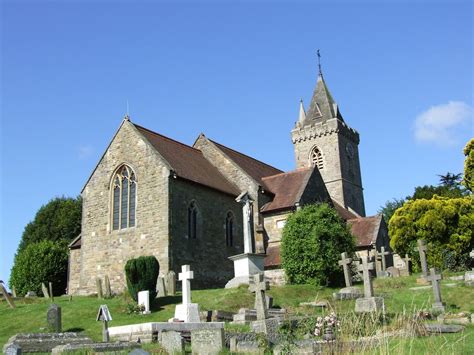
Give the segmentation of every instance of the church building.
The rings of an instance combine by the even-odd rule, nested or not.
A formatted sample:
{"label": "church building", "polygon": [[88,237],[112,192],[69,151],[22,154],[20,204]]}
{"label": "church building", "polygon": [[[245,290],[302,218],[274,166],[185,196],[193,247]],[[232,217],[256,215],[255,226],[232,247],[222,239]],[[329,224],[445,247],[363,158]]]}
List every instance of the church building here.
{"label": "church building", "polygon": [[68,294],[91,294],[96,291],[95,278],[109,276],[113,292],[122,292],[126,287],[124,267],[128,259],[144,255],[153,255],[159,260],[161,276],[172,270],[178,273],[182,265],[189,264],[195,275],[193,287],[221,287],[234,276],[233,262],[228,258],[244,252],[242,205],[235,199],[244,192],[252,199],[251,218],[252,223],[253,249],[256,253],[265,255],[265,275],[274,283],[284,283],[279,251],[283,227],[288,215],[304,205],[319,202],[328,202],[338,211],[339,215],[351,225],[359,251],[369,251],[382,246],[389,250],[387,229],[381,215],[366,218],[358,148],[359,134],[346,123],[320,72],[308,110],[300,103],[299,119],[291,132],[297,170],[286,172],[232,149],[201,134],[191,147],[136,124],[127,115],[82,190],[83,206],[81,234],[70,245],[68,284]]}

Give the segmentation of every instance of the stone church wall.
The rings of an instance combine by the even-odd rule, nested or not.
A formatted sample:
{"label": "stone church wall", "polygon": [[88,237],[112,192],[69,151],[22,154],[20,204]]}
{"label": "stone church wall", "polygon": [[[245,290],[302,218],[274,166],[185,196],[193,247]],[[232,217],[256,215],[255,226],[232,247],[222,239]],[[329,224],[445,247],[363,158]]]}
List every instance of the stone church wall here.
{"label": "stone church wall", "polygon": [[70,290],[77,290],[79,287],[81,264],[80,259],[81,261],[81,249],[71,249],[69,253],[69,259],[68,264],[69,262],[68,277],[68,294]]}
{"label": "stone church wall", "polygon": [[[224,286],[234,275],[233,262],[228,257],[243,253],[242,210],[242,206],[235,201],[235,197],[182,179],[170,179],[170,234],[171,268],[178,274],[181,270],[181,265],[189,264],[194,272],[193,288],[199,288]],[[193,200],[198,207],[197,239],[188,238],[188,207]],[[226,216],[230,210],[234,215],[234,246],[226,246],[225,231]]]}
{"label": "stone church wall", "polygon": [[[160,273],[165,274],[168,270],[169,259],[168,250],[168,190],[169,170],[153,148],[145,141],[131,123],[125,120],[96,168],[82,193],[83,200],[82,239],[80,262],[80,272],[77,276],[76,256],[72,256],[73,265],[71,267],[72,273],[69,285],[71,293],[89,294],[96,292],[95,277],[103,278],[108,274],[113,292],[122,292],[126,286],[124,270],[125,263],[131,258],[143,255],[154,255],[160,263]],[[137,182],[136,218],[136,227],[113,231],[111,227],[111,179],[117,168],[124,163],[128,165],[135,171]]]}

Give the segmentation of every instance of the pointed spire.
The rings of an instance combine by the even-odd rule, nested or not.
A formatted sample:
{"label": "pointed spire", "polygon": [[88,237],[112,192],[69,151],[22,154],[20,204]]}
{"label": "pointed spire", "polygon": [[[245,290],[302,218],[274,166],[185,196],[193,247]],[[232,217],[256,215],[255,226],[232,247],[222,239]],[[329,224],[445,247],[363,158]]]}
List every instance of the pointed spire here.
{"label": "pointed spire", "polygon": [[298,124],[302,126],[306,119],[306,113],[304,107],[303,101],[301,98],[300,102],[299,113]]}
{"label": "pointed spire", "polygon": [[326,120],[337,117],[339,120],[344,121],[339,111],[338,107],[336,103],[332,97],[323,77],[321,72],[318,74],[317,85],[314,91],[311,101],[307,114],[308,119],[313,120],[317,119],[320,120]]}

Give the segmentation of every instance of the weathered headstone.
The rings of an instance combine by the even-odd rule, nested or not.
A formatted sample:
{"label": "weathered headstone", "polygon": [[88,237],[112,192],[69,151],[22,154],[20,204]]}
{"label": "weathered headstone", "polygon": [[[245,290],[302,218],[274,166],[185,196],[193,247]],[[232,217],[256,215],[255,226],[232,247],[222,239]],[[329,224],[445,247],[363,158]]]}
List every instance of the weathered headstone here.
{"label": "weathered headstone", "polygon": [[53,301],[54,303],[54,296],[53,291],[52,282],[49,282],[49,295],[52,303]]}
{"label": "weathered headstone", "polygon": [[404,259],[405,267],[401,269],[400,270],[400,275],[403,276],[410,276],[411,272],[411,259],[408,254],[406,254]]}
{"label": "weathered headstone", "polygon": [[194,273],[190,269],[190,265],[182,265],[182,272],[178,274],[180,282],[182,280],[182,304],[177,305],[175,309],[175,314],[174,318],[186,322],[200,322],[199,310],[199,306],[195,303],[191,303],[191,289],[190,282],[194,277]]}
{"label": "weathered headstone", "polygon": [[61,333],[62,331],[61,307],[56,304],[51,304],[47,312],[47,321],[48,327],[52,332],[57,333]]}
{"label": "weathered headstone", "polygon": [[421,268],[422,268],[422,278],[427,278],[428,276],[428,268],[426,254],[427,250],[427,246],[425,241],[421,239],[417,241],[417,246],[416,250],[419,252]]}
{"label": "weathered headstone", "polygon": [[157,287],[156,292],[157,290],[158,297],[163,297],[167,295],[166,292],[165,281],[163,277],[158,277],[157,282]]}
{"label": "weathered headstone", "polygon": [[344,276],[345,280],[346,287],[351,287],[352,285],[352,279],[351,274],[350,265],[352,262],[352,258],[349,258],[346,252],[342,252],[344,253],[341,253],[341,259],[342,260],[338,261],[338,264],[343,267]]}
{"label": "weathered headstone", "polygon": [[112,297],[112,293],[111,289],[110,280],[108,276],[109,275],[105,275],[104,280],[105,291],[104,296],[107,300],[108,299]]}
{"label": "weathered headstone", "polygon": [[143,314],[150,314],[150,293],[147,289],[147,291],[142,291],[138,292],[138,305],[140,305],[144,307]]}
{"label": "weathered headstone", "polygon": [[100,300],[101,299],[103,298],[102,281],[100,278],[96,278],[96,282],[97,296]]}
{"label": "weathered headstone", "polygon": [[79,333],[73,333],[68,332],[64,333],[22,333],[11,336],[5,345],[4,344],[3,351],[5,352],[7,348],[14,344],[19,346],[23,353],[51,353],[52,349],[60,345],[71,344],[91,344],[92,340],[84,335]]}
{"label": "weathered headstone", "polygon": [[12,296],[15,298],[17,298],[17,295],[15,286],[13,286],[12,289]]}
{"label": "weathered headstone", "polygon": [[427,277],[427,280],[431,281],[432,285],[434,300],[433,307],[432,305],[433,310],[440,312],[444,312],[445,308],[441,298],[440,281],[442,279],[442,275],[440,274],[436,274],[436,269],[431,267],[430,272],[430,276]]}
{"label": "weathered headstone", "polygon": [[32,298],[37,297],[37,295],[35,291],[28,291],[25,296],[25,298]]}
{"label": "weathered headstone", "polygon": [[390,253],[389,251],[385,251],[385,247],[383,246],[382,245],[380,254],[382,259],[382,271],[386,271],[387,267],[387,263],[386,256],[390,255]]}
{"label": "weathered headstone", "polygon": [[205,355],[210,354],[219,354],[223,350],[225,346],[224,329],[202,329],[192,330],[191,332],[192,354],[201,354]]}
{"label": "weathered headstone", "polygon": [[0,282],[0,293],[2,293],[4,298],[5,298],[7,302],[11,308],[16,308],[16,306],[13,300],[5,288],[2,282]]}
{"label": "weathered headstone", "polygon": [[[474,266],[471,271],[466,271],[464,277],[464,281],[466,286],[469,286],[474,287]],[[474,261],[474,250],[472,250],[469,255],[470,255],[471,259],[473,259]]]}
{"label": "weathered headstone", "polygon": [[269,283],[266,281],[263,272],[258,274],[254,275],[254,282],[251,286],[251,291],[255,293],[255,306],[257,313],[257,320],[265,320],[268,316],[266,302],[265,291],[269,289]]}
{"label": "weathered headstone", "polygon": [[98,312],[96,319],[96,321],[102,321],[103,323],[103,332],[102,330],[103,337],[103,341],[108,343],[110,339],[109,335],[108,326],[108,322],[112,320],[112,318],[107,305],[101,305]]}
{"label": "weathered headstone", "polygon": [[45,284],[43,282],[41,285],[43,296],[48,299],[50,298],[48,290]]}
{"label": "weathered headstone", "polygon": [[391,266],[386,269],[386,270],[388,274],[392,277],[396,278],[400,277],[401,274],[400,269],[397,268],[393,266]]}
{"label": "weathered headstone", "polygon": [[373,290],[372,282],[371,278],[370,271],[374,269],[374,262],[369,262],[367,256],[363,256],[361,259],[361,262],[358,266],[358,270],[362,271],[363,275],[364,287],[364,297],[356,299],[355,312],[361,313],[364,312],[375,312],[383,310],[384,306],[384,301],[382,297],[374,297]]}
{"label": "weathered headstone", "polygon": [[174,331],[162,331],[160,335],[161,340],[160,343],[163,348],[170,354],[174,354],[177,353],[179,354],[184,353],[184,340],[182,337],[180,332]]}
{"label": "weathered headstone", "polygon": [[21,347],[17,344],[11,344],[5,349],[4,354],[7,355],[21,355],[22,353],[22,351]]}
{"label": "weathered headstone", "polygon": [[176,292],[176,273],[172,270],[168,272],[166,278],[166,283],[165,287],[166,291],[169,296],[175,296]]}

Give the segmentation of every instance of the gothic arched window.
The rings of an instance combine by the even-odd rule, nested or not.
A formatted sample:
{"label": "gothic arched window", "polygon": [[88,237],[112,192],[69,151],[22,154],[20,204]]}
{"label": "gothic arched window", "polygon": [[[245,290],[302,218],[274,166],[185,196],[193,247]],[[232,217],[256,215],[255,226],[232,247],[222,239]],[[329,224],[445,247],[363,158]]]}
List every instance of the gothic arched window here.
{"label": "gothic arched window", "polygon": [[112,220],[113,230],[123,229],[135,226],[136,204],[136,179],[135,174],[131,168],[125,165],[117,170],[113,180],[113,198],[112,207],[113,205]]}
{"label": "gothic arched window", "polygon": [[226,244],[228,246],[233,246],[234,228],[234,217],[232,212],[228,212],[226,218],[225,230]]}
{"label": "gothic arched window", "polygon": [[189,239],[197,239],[197,217],[198,219],[197,207],[194,201],[192,202],[191,202],[188,208],[188,235]]}
{"label": "gothic arched window", "polygon": [[313,167],[314,166],[315,166],[320,170],[324,168],[323,157],[321,152],[318,147],[314,147],[311,152],[310,157],[310,161]]}

